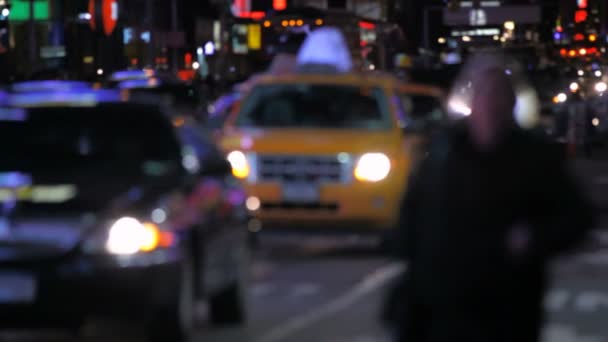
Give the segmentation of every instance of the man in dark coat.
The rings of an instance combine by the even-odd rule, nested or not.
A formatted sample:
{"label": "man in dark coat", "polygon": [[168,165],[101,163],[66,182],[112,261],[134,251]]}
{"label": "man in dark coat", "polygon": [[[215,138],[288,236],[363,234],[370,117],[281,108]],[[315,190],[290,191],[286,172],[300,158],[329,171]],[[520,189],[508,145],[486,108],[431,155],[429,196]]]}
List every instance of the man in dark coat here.
{"label": "man in dark coat", "polygon": [[515,92],[509,78],[500,67],[479,71],[473,82],[472,115],[438,135],[432,144],[429,156],[413,175],[404,204],[401,256],[410,264],[399,298],[400,314],[398,320],[399,342],[451,341],[482,342],[538,342],[543,318],[542,303],[547,284],[546,265],[549,258],[571,249],[582,240],[592,225],[592,210],[570,175],[560,152],[552,149],[549,145],[518,128],[514,120]]}

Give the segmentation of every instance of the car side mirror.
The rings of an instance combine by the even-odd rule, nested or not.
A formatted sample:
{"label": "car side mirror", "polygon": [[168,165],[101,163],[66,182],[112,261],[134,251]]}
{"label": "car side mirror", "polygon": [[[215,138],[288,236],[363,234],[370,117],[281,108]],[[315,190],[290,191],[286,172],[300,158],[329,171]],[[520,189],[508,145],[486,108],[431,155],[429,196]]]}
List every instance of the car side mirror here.
{"label": "car side mirror", "polygon": [[230,175],[232,172],[232,167],[230,163],[226,159],[220,158],[213,158],[205,162],[202,166],[200,172],[202,176],[214,176],[218,177]]}

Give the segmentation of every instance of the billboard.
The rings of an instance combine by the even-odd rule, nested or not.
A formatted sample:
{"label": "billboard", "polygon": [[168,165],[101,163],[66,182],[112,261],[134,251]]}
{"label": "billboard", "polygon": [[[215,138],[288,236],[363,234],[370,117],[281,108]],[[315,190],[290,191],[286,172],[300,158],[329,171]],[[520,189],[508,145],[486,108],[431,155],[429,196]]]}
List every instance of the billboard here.
{"label": "billboard", "polygon": [[520,6],[507,6],[493,7],[471,8],[462,8],[455,10],[445,9],[443,13],[444,23],[447,26],[502,26],[507,21],[513,21],[519,24],[537,24],[541,22],[541,8],[537,5],[524,5]]}

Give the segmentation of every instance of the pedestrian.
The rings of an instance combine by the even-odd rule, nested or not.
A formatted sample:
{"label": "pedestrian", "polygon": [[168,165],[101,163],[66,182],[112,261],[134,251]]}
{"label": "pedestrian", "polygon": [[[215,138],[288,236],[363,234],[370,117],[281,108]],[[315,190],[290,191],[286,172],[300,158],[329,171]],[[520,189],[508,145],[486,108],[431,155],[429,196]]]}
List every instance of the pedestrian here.
{"label": "pedestrian", "polygon": [[536,136],[518,127],[513,114],[517,97],[511,79],[500,64],[476,69],[472,82],[471,115],[442,131],[431,143],[429,155],[414,172],[404,201],[399,253],[408,263],[408,272],[397,287],[398,295],[389,296],[389,310],[395,323],[399,342],[463,341],[472,342],[538,342],[543,319],[542,301],[547,285],[547,263],[550,258],[570,250],[582,241],[593,222],[592,210],[567,169],[563,155]]}

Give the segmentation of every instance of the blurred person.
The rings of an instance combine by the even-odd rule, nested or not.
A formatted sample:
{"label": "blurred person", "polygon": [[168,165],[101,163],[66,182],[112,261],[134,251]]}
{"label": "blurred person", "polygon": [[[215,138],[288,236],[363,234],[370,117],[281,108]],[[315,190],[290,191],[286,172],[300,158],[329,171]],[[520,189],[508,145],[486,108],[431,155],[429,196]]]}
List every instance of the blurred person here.
{"label": "blurred person", "polygon": [[434,137],[429,155],[412,176],[404,203],[399,243],[399,256],[408,261],[409,268],[388,302],[388,313],[395,321],[398,342],[456,341],[511,342],[539,342],[543,316],[542,303],[547,284],[547,263],[552,257],[570,250],[583,240],[593,223],[593,211],[569,172],[562,156],[532,134],[518,127],[513,114],[516,102],[514,86],[503,68],[496,65],[476,69],[470,115]]}

